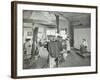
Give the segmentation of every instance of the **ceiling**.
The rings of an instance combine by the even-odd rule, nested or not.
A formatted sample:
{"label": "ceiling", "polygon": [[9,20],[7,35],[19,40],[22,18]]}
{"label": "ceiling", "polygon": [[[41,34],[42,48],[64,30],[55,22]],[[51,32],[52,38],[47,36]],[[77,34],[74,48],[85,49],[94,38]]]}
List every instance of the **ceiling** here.
{"label": "ceiling", "polygon": [[49,25],[54,26],[56,26],[56,16],[54,15],[58,15],[59,17],[59,21],[68,21],[74,26],[82,25],[86,26],[86,25],[90,26],[90,15],[92,14],[88,13],[81,13],[67,12],[54,12],[42,11],[38,11],[24,10],[23,13],[23,19],[24,23],[28,24],[26,23],[30,24],[33,23],[34,24],[35,23],[43,25],[46,25],[51,26]]}

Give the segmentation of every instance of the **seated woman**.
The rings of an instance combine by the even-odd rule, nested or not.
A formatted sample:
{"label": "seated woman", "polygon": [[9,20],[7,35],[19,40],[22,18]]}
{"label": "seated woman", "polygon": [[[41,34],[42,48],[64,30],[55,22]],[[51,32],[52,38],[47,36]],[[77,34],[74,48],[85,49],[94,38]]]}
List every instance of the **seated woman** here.
{"label": "seated woman", "polygon": [[80,51],[82,54],[87,52],[88,43],[87,43],[86,39],[83,39],[82,44],[80,46]]}

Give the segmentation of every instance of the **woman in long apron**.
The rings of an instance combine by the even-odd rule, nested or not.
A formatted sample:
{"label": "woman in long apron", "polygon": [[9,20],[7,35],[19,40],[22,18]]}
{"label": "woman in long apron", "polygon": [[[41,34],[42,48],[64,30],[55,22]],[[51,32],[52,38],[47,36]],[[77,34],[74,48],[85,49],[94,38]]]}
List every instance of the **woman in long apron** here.
{"label": "woman in long apron", "polygon": [[66,40],[67,48],[66,46],[67,50],[66,48],[68,54],[69,53],[70,53],[71,48],[70,45],[70,41],[68,37]]}

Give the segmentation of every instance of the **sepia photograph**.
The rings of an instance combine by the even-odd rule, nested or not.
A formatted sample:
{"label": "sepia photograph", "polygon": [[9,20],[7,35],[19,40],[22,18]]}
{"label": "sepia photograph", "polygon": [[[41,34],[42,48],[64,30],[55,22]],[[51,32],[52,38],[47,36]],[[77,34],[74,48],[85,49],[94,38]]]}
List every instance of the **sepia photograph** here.
{"label": "sepia photograph", "polygon": [[14,1],[13,3],[12,1],[12,58],[12,77],[15,78],[36,77],[57,76],[80,74],[86,74],[97,73],[97,6],[76,5],[62,4],[43,3],[27,2]]}

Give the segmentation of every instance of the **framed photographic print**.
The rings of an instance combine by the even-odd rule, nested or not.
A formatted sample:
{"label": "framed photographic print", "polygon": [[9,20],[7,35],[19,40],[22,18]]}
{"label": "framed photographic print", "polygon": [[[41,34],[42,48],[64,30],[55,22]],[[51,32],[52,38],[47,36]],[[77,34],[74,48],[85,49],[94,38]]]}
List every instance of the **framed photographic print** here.
{"label": "framed photographic print", "polygon": [[64,4],[50,3],[29,2],[15,1],[14,0],[11,4],[11,25],[12,23],[11,32],[11,37],[12,35],[11,41],[12,45],[11,50],[12,50],[11,61],[11,77],[14,78],[18,78],[37,77],[58,76],[71,75],[88,74],[97,73],[97,6],[79,5]]}

